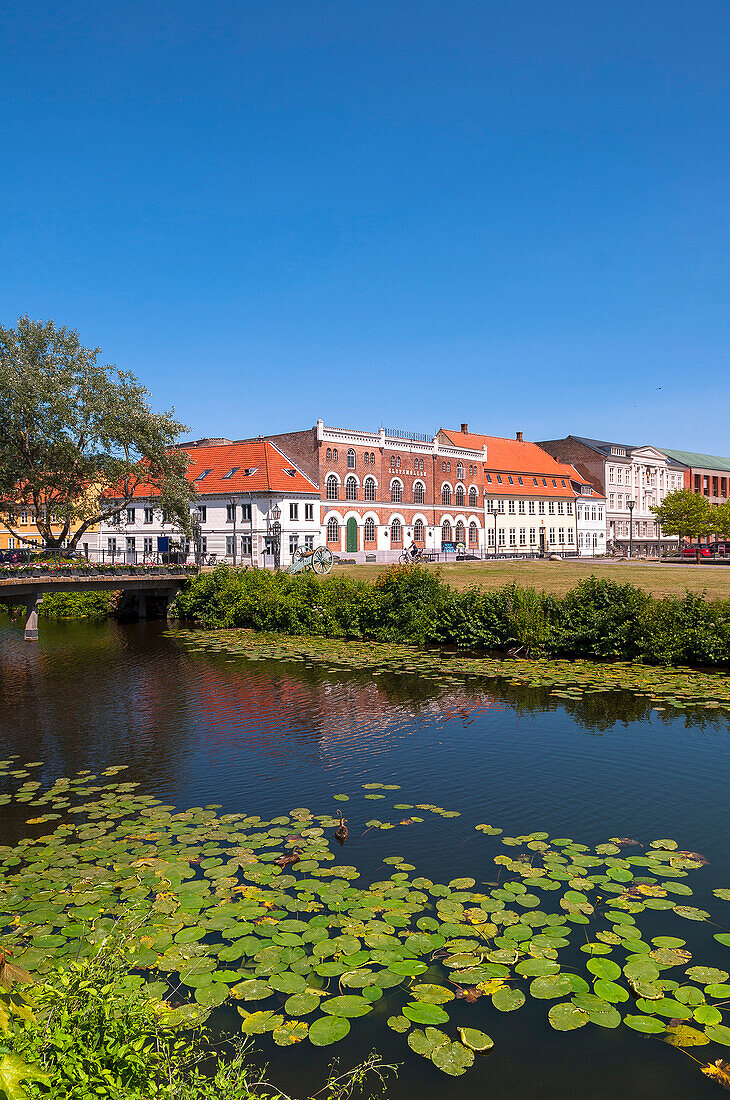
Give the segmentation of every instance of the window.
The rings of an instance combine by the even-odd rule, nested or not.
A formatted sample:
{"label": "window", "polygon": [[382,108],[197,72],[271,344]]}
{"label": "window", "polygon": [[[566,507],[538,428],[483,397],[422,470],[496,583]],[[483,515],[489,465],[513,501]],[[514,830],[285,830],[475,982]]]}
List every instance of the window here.
{"label": "window", "polygon": [[473,508],[477,507],[478,501],[477,489],[473,486],[469,491],[469,507]]}
{"label": "window", "polygon": [[557,487],[557,483],[555,479],[556,478],[551,478],[553,487]]}
{"label": "window", "polygon": [[447,472],[451,473],[451,468],[450,461],[447,461],[446,468]]}
{"label": "window", "polygon": [[615,506],[615,494],[613,493],[609,493],[609,507],[613,509]]}
{"label": "window", "polygon": [[498,485],[499,484],[502,484],[502,480],[501,475],[497,474],[496,476]]}
{"label": "window", "polygon": [[143,537],[143,553],[146,558],[154,553],[154,539],[151,537]]}
{"label": "window", "polygon": [[518,503],[518,513],[521,514],[525,514],[525,501],[521,499]]}
{"label": "window", "polygon": [[327,527],[327,541],[330,543],[339,543],[339,524],[337,518],[332,517],[328,520]]}
{"label": "window", "polygon": [[357,479],[353,476],[351,476],[346,479],[345,486],[345,498],[348,500],[357,500]]}
{"label": "window", "polygon": [[235,473],[239,471],[240,467],[234,466],[225,474],[223,476],[222,480],[226,480],[232,478]]}
{"label": "window", "polygon": [[536,545],[536,528],[529,528],[529,541],[531,546]]}
{"label": "window", "polygon": [[374,501],[376,498],[376,483],[374,478],[370,477],[365,479],[364,486],[364,499],[367,501]]}
{"label": "window", "polygon": [[512,476],[510,475],[508,475],[508,480],[509,484],[514,484],[514,481]]}
{"label": "window", "polygon": [[231,502],[226,505],[226,522],[233,522],[234,518],[234,506]]}
{"label": "window", "polygon": [[423,520],[417,519],[414,524],[413,536],[415,542],[420,543],[425,542],[425,530]]}
{"label": "window", "polygon": [[401,462],[400,456],[397,456],[396,459],[396,467],[400,470]]}
{"label": "window", "polygon": [[298,521],[298,503],[290,503],[289,510],[289,517],[290,521]]}
{"label": "window", "polygon": [[251,535],[243,535],[240,542],[241,550],[241,557],[252,557],[252,539]]}
{"label": "window", "polygon": [[524,483],[523,482],[523,478],[520,476],[518,476],[518,482],[521,487]]}
{"label": "window", "polygon": [[573,513],[573,503],[569,501],[566,506],[566,510],[568,515],[572,515]]}
{"label": "window", "polygon": [[520,528],[519,535],[519,543],[520,547],[524,547],[526,544],[526,531],[524,528]]}
{"label": "window", "polygon": [[442,544],[445,542],[450,542],[452,537],[452,532],[451,525],[449,521],[445,521],[442,523],[441,532]]}
{"label": "window", "polygon": [[579,533],[578,542],[579,549],[580,548],[582,548],[584,543],[583,537],[583,533]]}
{"label": "window", "polygon": [[349,448],[347,452],[347,469],[355,469],[355,452],[353,448]]}
{"label": "window", "polygon": [[135,537],[126,537],[126,549],[128,553],[134,553],[136,549]]}
{"label": "window", "polygon": [[113,556],[117,553],[117,542],[116,537],[107,537],[107,552]]}
{"label": "window", "polygon": [[444,485],[442,488],[442,504],[445,506],[449,506],[451,503],[451,489],[449,485]]}
{"label": "window", "polygon": [[462,481],[464,477],[464,466],[460,461],[457,465],[457,478]]}
{"label": "window", "polygon": [[326,459],[328,462],[332,460],[332,452],[331,448],[327,448],[326,455]]}
{"label": "window", "polygon": [[314,503],[305,503],[305,521],[310,522],[314,521]]}
{"label": "window", "polygon": [[338,452],[337,448],[333,448],[332,456],[333,462],[337,463],[338,459]]}
{"label": "window", "polygon": [[207,468],[200,473],[194,480],[196,482],[201,482],[212,472],[212,468]]}
{"label": "window", "polygon": [[542,481],[543,486],[547,486],[547,481],[543,476]]}
{"label": "window", "polygon": [[529,501],[528,504],[528,512],[531,516],[535,514],[535,502],[533,501]]}
{"label": "window", "polygon": [[599,506],[598,511],[598,521],[603,521],[603,508]]}
{"label": "window", "polygon": [[455,538],[456,542],[463,543],[465,542],[465,529],[464,525],[462,521],[458,521],[456,525],[455,532]]}
{"label": "window", "polygon": [[545,504],[543,501],[539,501],[541,502],[538,502],[538,512],[541,516],[545,514]]}
{"label": "window", "polygon": [[391,469],[395,469],[395,456],[391,454],[390,463]]}
{"label": "window", "polygon": [[515,514],[515,501],[511,499],[508,503],[508,513],[511,514]]}
{"label": "window", "polygon": [[298,545],[298,535],[289,535],[289,555],[292,556],[296,550]]}
{"label": "window", "polygon": [[402,528],[400,520],[396,518],[391,521],[391,546],[396,545],[400,545],[402,542]]}
{"label": "window", "polygon": [[472,521],[469,526],[469,546],[476,546],[478,543],[478,527],[476,522]]}
{"label": "window", "polygon": [[250,476],[257,472],[258,468],[259,467],[255,467],[251,468],[246,468],[244,471],[244,476]]}
{"label": "window", "polygon": [[365,452],[364,457],[364,462],[366,465],[369,464],[370,458],[369,452]]}
{"label": "window", "polygon": [[235,553],[235,540],[233,536],[226,536],[226,557],[233,557]]}
{"label": "window", "polygon": [[8,538],[8,549],[13,550],[16,546],[16,542],[15,538],[11,536],[11,537]]}
{"label": "window", "polygon": [[364,542],[374,542],[376,536],[374,520],[370,517],[365,520],[364,529]]}
{"label": "window", "polygon": [[504,548],[505,544],[505,530],[501,527],[498,532],[498,545]]}
{"label": "window", "polygon": [[620,509],[623,507],[623,494],[617,494],[617,508]]}
{"label": "window", "polygon": [[455,492],[455,504],[459,507],[463,507],[465,499],[465,492],[463,486],[457,485]]}
{"label": "window", "polygon": [[564,545],[565,543],[565,530],[562,526],[558,530],[558,538],[559,544]]}
{"label": "window", "polygon": [[445,472],[446,470],[446,465],[445,461],[442,461],[442,472]]}
{"label": "window", "polygon": [[533,477],[533,482],[536,487],[538,484],[538,479],[535,477]]}
{"label": "window", "polygon": [[391,502],[396,503],[401,503],[402,499],[402,486],[400,482],[396,480],[392,480],[390,488],[390,494]]}
{"label": "window", "polygon": [[202,505],[198,507],[198,520],[201,524],[207,522],[207,506]]}
{"label": "window", "polygon": [[[591,520],[595,522],[597,519],[597,510],[595,506],[594,505],[591,509]],[[586,507],[586,512],[587,514],[588,510]]]}
{"label": "window", "polygon": [[623,471],[620,466],[616,471],[616,479],[615,477],[616,484],[623,484]]}
{"label": "window", "polygon": [[494,529],[490,527],[487,532],[487,547],[494,547]]}
{"label": "window", "polygon": [[491,475],[487,473],[486,476],[486,481],[491,484],[492,478],[491,480]]}
{"label": "window", "polygon": [[312,551],[314,548],[314,535],[310,534],[305,536],[305,551]]}
{"label": "window", "polygon": [[555,505],[554,501],[549,501],[548,506],[548,511],[551,515],[555,514]]}
{"label": "window", "polygon": [[241,515],[242,521],[247,522],[251,521],[251,503],[246,503],[241,505]]}
{"label": "window", "polygon": [[338,481],[336,475],[329,475],[326,480],[326,500],[338,500]]}
{"label": "window", "polygon": [[560,500],[557,504],[557,511],[560,515],[564,514],[564,503]]}
{"label": "window", "polygon": [[413,497],[415,504],[424,504],[424,486],[422,482],[419,481],[414,484]]}
{"label": "window", "polygon": [[509,544],[511,548],[516,546],[516,528],[509,528]]}
{"label": "window", "polygon": [[134,524],[135,522],[136,509],[132,507],[133,508],[127,508],[126,513],[126,520],[127,524]]}
{"label": "window", "polygon": [[497,501],[497,512],[504,514],[505,510],[505,500],[501,499]]}
{"label": "window", "polygon": [[549,543],[554,545],[555,541],[555,528],[550,527],[549,532]]}

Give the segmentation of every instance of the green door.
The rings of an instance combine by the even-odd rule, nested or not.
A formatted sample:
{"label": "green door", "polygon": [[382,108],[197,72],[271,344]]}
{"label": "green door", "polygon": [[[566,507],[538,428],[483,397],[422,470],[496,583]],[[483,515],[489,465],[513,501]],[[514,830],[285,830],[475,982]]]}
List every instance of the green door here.
{"label": "green door", "polygon": [[358,548],[357,523],[356,519],[354,517],[350,517],[347,521],[346,530],[346,552],[351,553],[357,552]]}

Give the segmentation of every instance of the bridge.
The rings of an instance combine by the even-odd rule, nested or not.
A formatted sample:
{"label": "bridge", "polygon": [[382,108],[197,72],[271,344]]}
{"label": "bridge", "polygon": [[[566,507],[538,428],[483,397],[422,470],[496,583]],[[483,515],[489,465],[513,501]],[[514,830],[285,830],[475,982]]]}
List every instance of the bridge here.
{"label": "bridge", "polygon": [[163,570],[153,569],[147,572],[143,568],[131,570],[121,567],[117,570],[106,570],[100,573],[60,575],[38,571],[38,575],[28,576],[16,575],[0,576],[0,605],[24,605],[26,609],[25,639],[38,640],[38,610],[45,594],[62,592],[69,593],[118,590],[135,595],[139,619],[151,618],[156,607],[158,617],[167,617],[170,604],[185,580],[194,574],[191,569],[169,567]]}

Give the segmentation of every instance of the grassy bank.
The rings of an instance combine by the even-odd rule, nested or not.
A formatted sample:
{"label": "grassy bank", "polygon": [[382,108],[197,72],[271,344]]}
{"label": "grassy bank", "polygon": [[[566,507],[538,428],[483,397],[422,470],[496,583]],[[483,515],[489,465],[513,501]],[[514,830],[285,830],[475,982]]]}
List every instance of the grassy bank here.
{"label": "grassy bank", "polygon": [[[633,562],[590,560],[569,560],[558,562],[536,560],[524,561],[485,561],[476,562],[457,562],[423,567],[432,571],[441,571],[444,581],[459,591],[474,586],[486,591],[513,583],[557,595],[564,595],[591,574],[621,584],[630,583],[656,597],[684,595],[685,591],[704,593],[711,599],[730,598],[730,566],[698,566],[693,563],[658,565]],[[385,572],[387,567],[381,564],[349,565],[334,564],[333,574],[373,582]]]}
{"label": "grassy bank", "polygon": [[524,656],[603,658],[669,666],[683,665],[730,666],[730,600],[709,601],[695,593],[657,599],[635,586],[589,575],[562,597],[510,584],[488,592],[475,587],[459,590],[443,582],[440,572],[421,567],[392,567],[373,583],[341,575],[320,579],[311,573],[294,576],[257,571],[236,571],[224,566],[188,581],[176,600],[179,617],[207,628],[242,627],[271,632],[427,646],[454,646],[461,649],[515,651]]}

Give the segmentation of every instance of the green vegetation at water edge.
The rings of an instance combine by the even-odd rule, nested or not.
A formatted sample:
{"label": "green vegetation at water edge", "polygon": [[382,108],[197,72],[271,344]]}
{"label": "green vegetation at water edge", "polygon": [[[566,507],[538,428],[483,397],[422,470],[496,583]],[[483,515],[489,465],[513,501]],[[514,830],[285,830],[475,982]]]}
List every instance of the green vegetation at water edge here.
{"label": "green vegetation at water edge", "polygon": [[263,633],[241,629],[208,631],[176,629],[168,633],[192,652],[221,653],[248,661],[277,660],[301,663],[305,668],[316,667],[339,670],[368,671],[375,675],[405,675],[422,677],[430,682],[443,684],[489,680],[544,690],[555,700],[578,700],[611,692],[628,691],[643,699],[657,711],[682,712],[699,709],[709,713],[730,711],[730,677],[716,672],[700,672],[690,669],[663,669],[625,663],[563,660],[455,656],[448,658],[405,646]]}
{"label": "green vegetation at water edge", "polygon": [[659,665],[723,666],[730,664],[730,600],[707,601],[699,594],[654,599],[641,589],[590,576],[562,598],[511,584],[492,592],[473,588],[460,592],[443,583],[439,572],[416,566],[396,566],[383,573],[374,585],[339,575],[322,579],[313,574],[290,575],[259,570],[236,570],[224,566],[188,581],[176,599],[177,615],[206,628],[243,627],[264,631],[419,645],[452,645],[461,649],[518,650],[524,655],[616,659]]}
{"label": "green vegetation at water edge", "polygon": [[[529,999],[544,1007],[545,1024],[558,1033],[590,1026],[611,1030],[622,1026],[676,1047],[703,1047],[702,1072],[715,1071],[730,1040],[725,1008],[730,997],[729,889],[720,885],[697,906],[687,878],[707,861],[667,837],[646,842],[619,835],[592,847],[540,831],[509,837],[490,822],[475,825],[481,847],[479,882],[460,868],[448,882],[434,882],[397,853],[383,857],[384,877],[362,884],[356,866],[336,863],[335,808],[346,804],[350,828],[398,834],[431,818],[459,819],[459,810],[410,801],[398,785],[372,782],[334,794],[332,811],[294,807],[268,820],[247,812],[219,814],[215,805],[180,812],[115,777],[121,768],[57,779],[45,789],[33,778],[38,761],[23,767],[10,760],[0,763],[7,787],[0,800],[15,811],[27,808],[27,836],[0,848],[0,944],[21,972],[13,991],[2,998],[8,1031],[1,1057],[35,1054],[34,1073],[61,1072],[57,1053],[41,1064],[34,1028],[34,987],[24,982],[23,968],[36,980],[39,1017],[60,998],[58,980],[82,992],[84,969],[117,937],[126,944],[124,991],[137,994],[143,1034],[153,1026],[173,1033],[201,1026],[221,1005],[236,1005],[242,1034],[282,1048],[304,1042],[327,1048],[343,1040],[365,1015],[403,1038],[403,1055],[427,1058],[438,1071],[458,1077],[494,1048],[489,1029],[496,1019],[519,1010]],[[697,954],[687,939],[698,923],[713,928],[713,958]],[[28,1096],[49,1096],[44,1080],[29,1078]]]}
{"label": "green vegetation at water edge", "polygon": [[[100,592],[58,593],[45,594],[39,608],[39,617],[48,620],[87,620],[102,622],[114,614],[116,609],[118,593],[111,591],[98,591]],[[15,616],[25,615],[25,608],[17,605],[8,607],[0,606],[0,611]]]}

